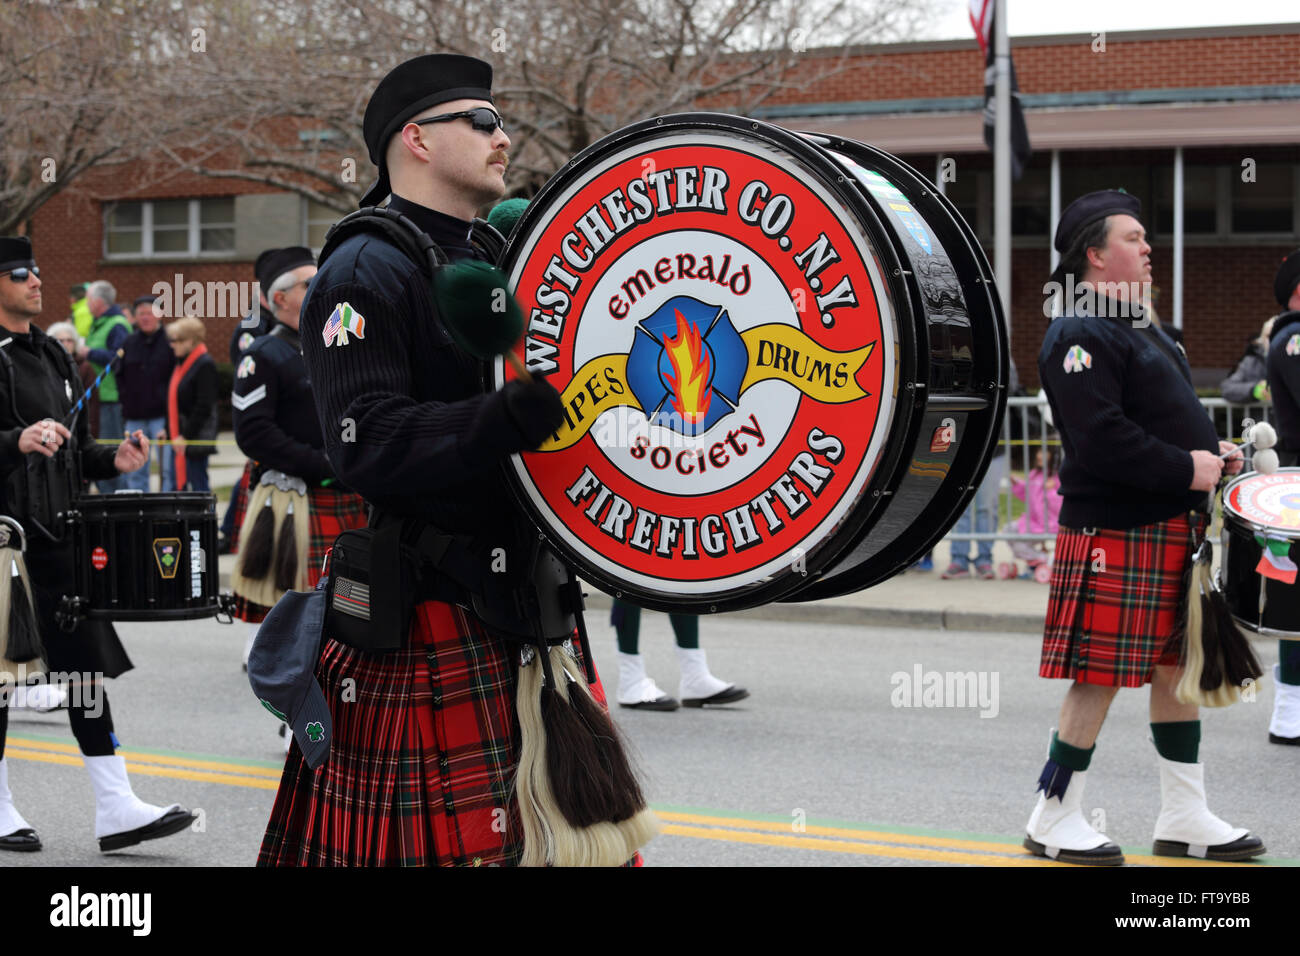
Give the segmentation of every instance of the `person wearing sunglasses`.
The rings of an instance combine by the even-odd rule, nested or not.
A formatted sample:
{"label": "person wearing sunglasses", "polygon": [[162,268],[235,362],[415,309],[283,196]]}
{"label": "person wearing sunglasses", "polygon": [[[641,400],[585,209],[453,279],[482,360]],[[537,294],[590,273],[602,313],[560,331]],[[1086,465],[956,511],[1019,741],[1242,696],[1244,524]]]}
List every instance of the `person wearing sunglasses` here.
{"label": "person wearing sunglasses", "polygon": [[[506,581],[531,580],[528,548],[538,537],[505,485],[503,463],[514,452],[536,448],[564,419],[559,394],[541,378],[485,394],[476,362],[452,343],[432,298],[428,272],[385,231],[341,232],[327,241],[303,310],[300,332],[327,454],[339,479],[373,505],[371,555],[350,562],[411,570],[391,575],[391,586],[410,599],[385,635],[400,647],[381,653],[367,653],[338,628],[324,639],[314,673],[330,714],[327,763],[308,739],[294,738],[257,865],[507,865],[548,861],[546,840],[523,836],[543,815],[524,790],[536,770],[538,698],[525,693],[562,650],[536,653],[522,666],[520,645],[500,635],[515,632],[484,620],[509,603],[483,604],[490,554],[498,551],[500,591],[518,595]],[[433,53],[403,62],[381,79],[364,112],[363,135],[379,178],[360,201],[363,208],[387,202],[452,261],[492,261],[475,215],[504,194],[510,142],[491,98],[492,66],[471,57]],[[564,797],[602,783],[610,797],[588,828],[546,816],[551,845],[576,845],[597,826],[610,838],[591,858],[617,864],[635,859],[652,826],[610,761],[565,784]],[[600,709],[605,699],[592,665],[567,693]],[[546,673],[581,673],[590,655],[568,626],[573,650]],[[263,657],[260,639],[248,666],[253,683],[275,675]],[[420,551],[419,563],[396,546],[409,531]],[[338,605],[341,559],[335,548],[333,600]],[[612,727],[602,741],[614,759],[621,757]],[[453,566],[474,581],[463,589],[452,573]],[[552,633],[539,610],[536,623],[548,636]],[[370,589],[387,589],[389,582],[374,578]],[[319,640],[304,621],[303,639]],[[626,815],[605,809],[616,801]]]}
{"label": "person wearing sunglasses", "polygon": [[[83,479],[98,480],[139,468],[149,457],[149,440],[141,431],[114,447],[93,442],[83,410],[68,423],[69,413],[82,394],[80,381],[65,349],[33,324],[42,312],[41,285],[30,242],[26,237],[0,237],[0,514],[13,517],[26,529],[26,565],[47,672],[94,676],[90,684],[76,686],[68,712],[71,728],[92,783],[96,802],[94,834],[105,852],[176,833],[189,827],[196,816],[176,805],[163,807],[146,804],[133,793],[123,758],[114,752],[119,745],[102,677],[116,678],[133,667],[110,621],[81,619],[70,633],[60,629],[54,617],[58,602],[75,576],[76,559],[70,537],[61,543],[47,539],[36,525],[41,504],[61,489],[80,487]],[[41,849],[40,837],[14,806],[4,749],[9,710],[0,702],[0,850],[27,852]],[[57,798],[51,793],[39,806],[52,807]],[[13,574],[10,568],[0,568],[5,579]]]}

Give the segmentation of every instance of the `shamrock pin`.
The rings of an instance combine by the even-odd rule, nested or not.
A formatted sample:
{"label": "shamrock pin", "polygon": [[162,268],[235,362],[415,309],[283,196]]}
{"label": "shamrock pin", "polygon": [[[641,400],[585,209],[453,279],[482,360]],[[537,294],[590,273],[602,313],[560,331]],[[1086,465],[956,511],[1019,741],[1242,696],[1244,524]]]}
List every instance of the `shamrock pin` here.
{"label": "shamrock pin", "polygon": [[312,742],[320,742],[324,737],[325,733],[322,722],[316,721],[308,724],[305,729],[306,734]]}

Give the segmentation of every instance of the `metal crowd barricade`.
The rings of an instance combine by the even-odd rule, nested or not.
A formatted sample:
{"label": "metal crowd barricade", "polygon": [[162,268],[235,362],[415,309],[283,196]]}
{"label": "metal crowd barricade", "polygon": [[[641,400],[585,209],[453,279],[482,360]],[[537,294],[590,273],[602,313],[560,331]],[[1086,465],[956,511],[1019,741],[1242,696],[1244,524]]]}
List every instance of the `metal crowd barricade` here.
{"label": "metal crowd barricade", "polygon": [[[1001,474],[1017,473],[1024,477],[1033,466],[1036,453],[1041,451],[1044,461],[1050,461],[1051,451],[1062,449],[1059,436],[1048,422],[1050,411],[1045,395],[1009,397],[998,456],[1007,464],[1001,469]],[[974,499],[968,507],[966,515],[971,531],[958,534],[954,525],[945,540],[1054,542],[1055,532],[1023,532],[1007,527],[1013,519],[1013,496],[1008,478],[1003,477],[997,498],[997,506],[991,530],[979,532]],[[1221,438],[1240,443],[1245,421],[1271,420],[1271,404],[1233,404],[1220,397],[1203,397],[1201,402]],[[1046,482],[1042,492],[1042,514],[1049,514]],[[1246,469],[1250,468],[1250,456],[1248,451]],[[998,467],[995,459],[990,474]],[[1059,458],[1054,471],[1059,472]]]}

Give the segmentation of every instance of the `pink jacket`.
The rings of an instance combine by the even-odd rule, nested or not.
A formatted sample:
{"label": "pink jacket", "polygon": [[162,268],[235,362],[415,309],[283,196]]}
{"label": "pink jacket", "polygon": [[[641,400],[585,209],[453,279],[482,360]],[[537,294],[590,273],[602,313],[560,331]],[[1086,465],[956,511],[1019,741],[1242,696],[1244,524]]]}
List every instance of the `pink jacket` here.
{"label": "pink jacket", "polygon": [[[1042,470],[1032,469],[1023,481],[1015,476],[1010,477],[1012,494],[1026,503],[1026,509],[1018,519],[1017,528],[1020,533],[1056,533],[1058,529],[1058,518],[1062,500],[1059,490],[1059,478],[1054,476],[1046,483]],[[1046,517],[1043,511],[1046,503]]]}

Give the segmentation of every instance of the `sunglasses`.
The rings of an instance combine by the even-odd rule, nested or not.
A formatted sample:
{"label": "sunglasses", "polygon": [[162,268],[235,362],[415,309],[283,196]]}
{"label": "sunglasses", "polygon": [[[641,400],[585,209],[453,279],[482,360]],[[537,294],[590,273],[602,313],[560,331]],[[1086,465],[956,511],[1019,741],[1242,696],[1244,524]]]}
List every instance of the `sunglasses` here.
{"label": "sunglasses", "polygon": [[439,115],[415,121],[416,125],[421,125],[452,120],[460,118],[470,118],[472,128],[477,131],[490,134],[500,127],[504,132],[504,124],[501,116],[486,106],[469,110]]}
{"label": "sunglasses", "polygon": [[30,267],[20,267],[9,271],[7,274],[12,282],[17,283],[24,283],[28,280],[29,274],[39,277],[40,271],[38,267],[34,266]]}

